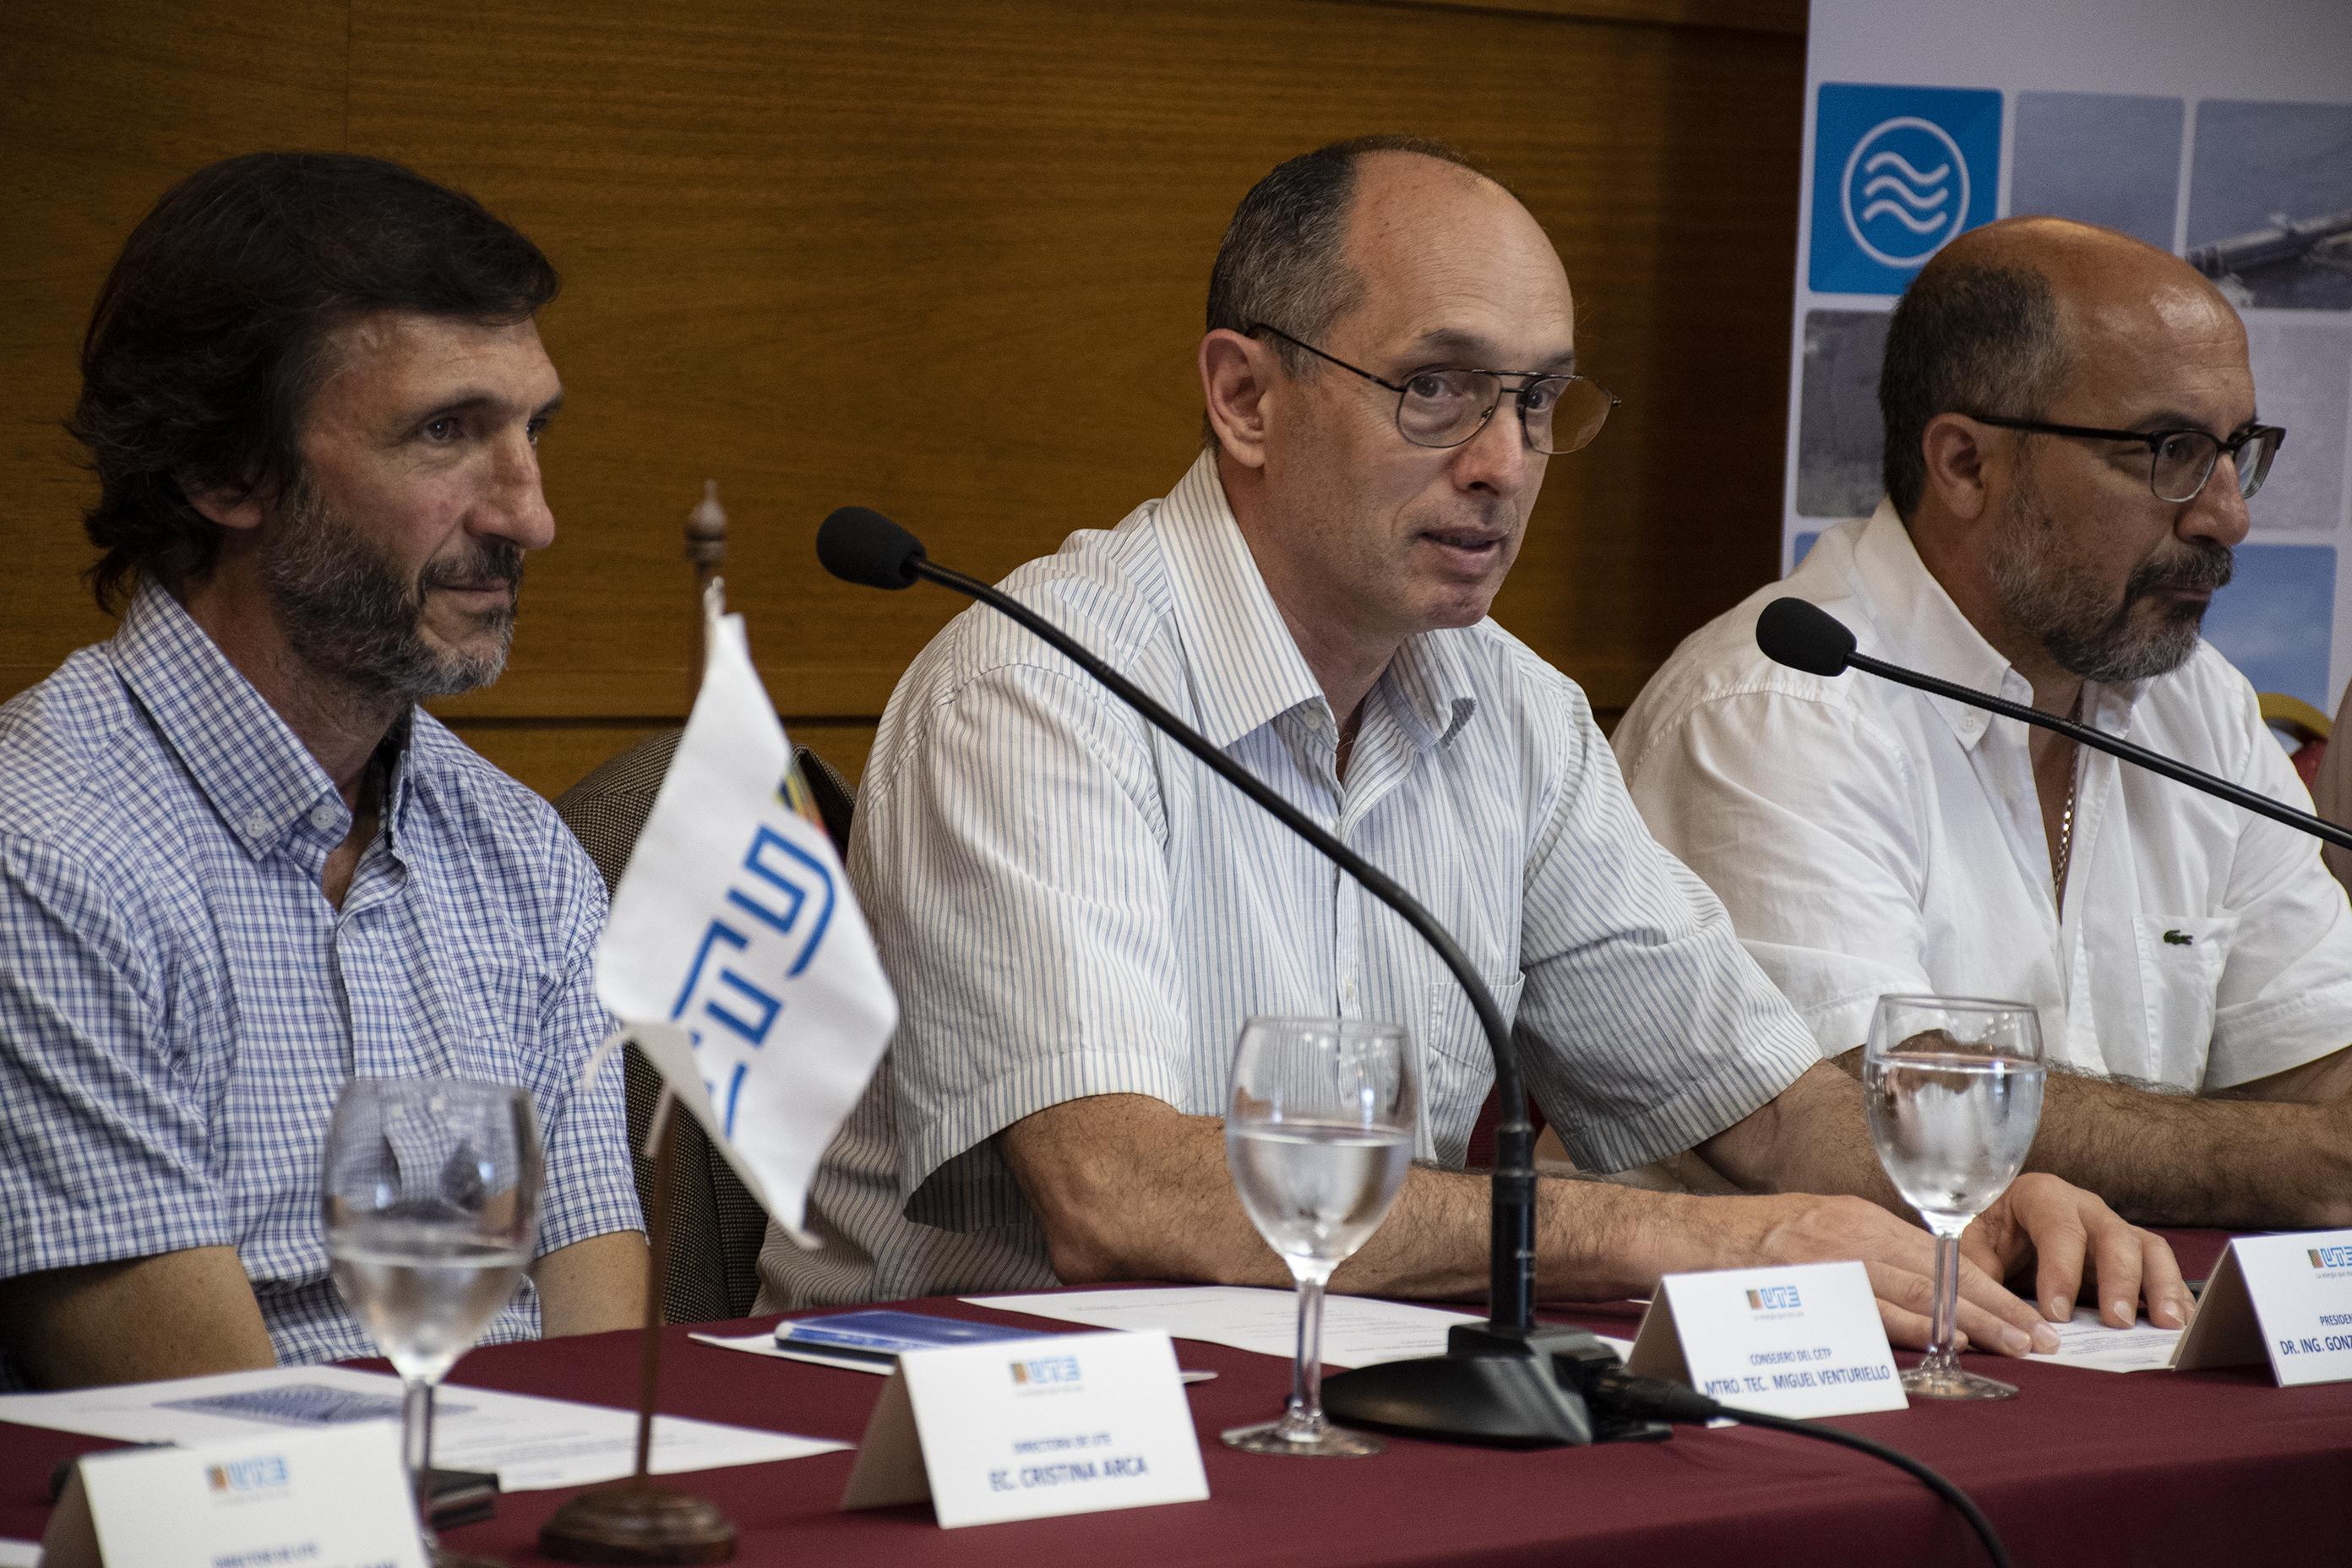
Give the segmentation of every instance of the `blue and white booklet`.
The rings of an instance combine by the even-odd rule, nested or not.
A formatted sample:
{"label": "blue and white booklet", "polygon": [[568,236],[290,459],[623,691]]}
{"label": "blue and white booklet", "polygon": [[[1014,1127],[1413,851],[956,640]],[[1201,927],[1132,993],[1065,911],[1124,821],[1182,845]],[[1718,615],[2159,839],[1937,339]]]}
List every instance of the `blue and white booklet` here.
{"label": "blue and white booklet", "polygon": [[831,1355],[889,1363],[906,1352],[987,1342],[1044,1337],[1059,1331],[1022,1328],[893,1310],[866,1310],[781,1322],[773,1332],[779,1348],[818,1351]]}

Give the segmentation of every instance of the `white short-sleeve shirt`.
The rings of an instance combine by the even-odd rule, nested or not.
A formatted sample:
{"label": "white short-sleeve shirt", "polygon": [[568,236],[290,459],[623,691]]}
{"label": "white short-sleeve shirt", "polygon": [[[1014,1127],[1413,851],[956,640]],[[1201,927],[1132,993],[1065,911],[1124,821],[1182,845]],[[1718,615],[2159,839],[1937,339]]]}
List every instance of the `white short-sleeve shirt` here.
{"label": "white short-sleeve shirt", "polygon": [[[1922,563],[1903,523],[1884,502],[1875,515],[1827,530],[1789,580],[1764,589],[1687,638],[1644,690],[1612,738],[1630,788],[1652,831],[1721,896],[1749,951],[1805,1017],[1826,1056],[1862,1045],[1877,995],[1923,991],[2023,999],[2037,1006],[2051,1059],[2079,1069],[2194,1089],[2221,1089],[2285,1070],[2352,1043],[2352,912],[2309,837],[2095,751],[2083,752],[2063,922],[2022,723],[1857,672],[1826,679],[1773,664],[1755,646],[1761,607],[1784,594],[1812,601],[1851,626],[1864,653],[2020,702],[2032,702],[2031,685],[1979,635]],[[2084,722],[2296,806],[2309,797],[2264,724],[2247,680],[2203,642],[2179,670],[2134,684],[2084,687]]]}
{"label": "white short-sleeve shirt", "polygon": [[[902,1005],[902,1021],[876,1080],[829,1152],[811,1198],[824,1248],[805,1255],[772,1232],[761,1263],[767,1308],[1054,1283],[1041,1229],[991,1140],[1021,1118],[1066,1100],[1115,1092],[1148,1095],[1190,1115],[1221,1115],[1236,1032],[1251,1014],[1309,1013],[1402,1023],[1424,1064],[1419,1160],[1458,1168],[1493,1075],[1488,1048],[1463,991],[1411,929],[1333,866],[1035,638],[992,611],[971,609],[950,625],[912,666],[887,705],[857,805],[849,867]],[[1515,1019],[1529,1086],[1580,1165],[1612,1171],[1701,1142],[1769,1100],[1816,1059],[1802,1026],[1743,952],[1718,902],[1644,832],[1577,687],[1490,622],[1410,638],[1368,697],[1346,780],[1336,774],[1334,716],[1283,622],[1205,456],[1170,496],[1013,574],[1004,587],[1046,615],[1427,903]]]}

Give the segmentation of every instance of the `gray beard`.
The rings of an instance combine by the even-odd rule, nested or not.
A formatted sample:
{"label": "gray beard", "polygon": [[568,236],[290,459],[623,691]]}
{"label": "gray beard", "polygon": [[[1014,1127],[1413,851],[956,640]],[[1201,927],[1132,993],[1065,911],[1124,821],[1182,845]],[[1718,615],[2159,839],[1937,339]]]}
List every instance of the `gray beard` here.
{"label": "gray beard", "polygon": [[2217,589],[2230,582],[2234,565],[2227,546],[2194,547],[2195,554],[2145,563],[2128,578],[2119,605],[2110,607],[2093,584],[2056,558],[2054,523],[2040,506],[2039,491],[2022,484],[2011,494],[1996,542],[1989,574],[2000,607],[2011,623],[2034,636],[2059,667],[2083,679],[2106,684],[2131,682],[2171,672],[2191,657],[2200,638],[2204,606],[2186,606],[2151,627],[2134,626],[2131,611],[2149,593],[2165,588]]}
{"label": "gray beard", "polygon": [[497,640],[492,650],[478,655],[436,650],[421,630],[425,592],[436,585],[508,576],[520,589],[521,551],[507,540],[482,541],[466,561],[428,565],[414,584],[404,584],[395,569],[369,541],[337,519],[306,478],[291,485],[278,520],[278,534],[262,557],[261,576],[290,646],[309,667],[365,695],[407,701],[461,693],[489,684],[502,672],[511,641],[515,611],[508,606],[490,618]]}

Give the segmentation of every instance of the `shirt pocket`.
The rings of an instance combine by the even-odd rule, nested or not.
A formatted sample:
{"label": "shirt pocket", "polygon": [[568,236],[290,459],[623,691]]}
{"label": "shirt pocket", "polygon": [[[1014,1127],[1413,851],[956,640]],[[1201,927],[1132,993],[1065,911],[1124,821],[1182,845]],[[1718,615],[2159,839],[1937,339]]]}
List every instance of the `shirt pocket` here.
{"label": "shirt pocket", "polygon": [[[1448,1169],[1462,1167],[1470,1137],[1494,1080],[1494,1056],[1474,1005],[1458,982],[1450,977],[1429,986],[1422,1035],[1423,1111],[1420,1134],[1416,1137],[1416,1158]],[[1510,1027],[1526,978],[1516,972],[1506,978],[1486,978],[1507,1028]]]}
{"label": "shirt pocket", "polygon": [[[2151,1080],[2195,1089],[2202,1083],[2213,1031],[2218,986],[2239,921],[2236,915],[2138,916],[2134,928],[2140,973],[2144,1034],[2136,1052],[2137,1063],[2125,1069]],[[2106,1058],[2112,1066],[2120,1066],[2110,1045]]]}

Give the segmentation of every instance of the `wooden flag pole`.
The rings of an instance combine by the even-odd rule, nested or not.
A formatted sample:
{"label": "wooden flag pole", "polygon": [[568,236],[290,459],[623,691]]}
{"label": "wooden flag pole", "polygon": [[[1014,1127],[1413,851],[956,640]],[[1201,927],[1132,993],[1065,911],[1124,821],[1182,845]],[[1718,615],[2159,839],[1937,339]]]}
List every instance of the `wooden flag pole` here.
{"label": "wooden flag pole", "polygon": [[638,1428],[635,1475],[629,1479],[582,1493],[562,1507],[541,1529],[540,1551],[559,1561],[593,1564],[702,1564],[729,1563],[734,1557],[738,1532],[722,1512],[707,1500],[652,1483],[650,1466],[663,1321],[661,1296],[667,1268],[675,1142],[669,1123],[677,1115],[674,1098],[665,1091],[657,1107],[653,1135],[656,1145],[646,1317],[641,1342]]}
{"label": "wooden flag pole", "polygon": [[[538,1542],[543,1554],[560,1561],[593,1564],[699,1564],[728,1563],[734,1558],[738,1532],[722,1512],[705,1499],[653,1484],[650,1468],[663,1323],[662,1293],[668,1271],[676,1140],[670,1136],[676,1098],[666,1091],[659,1096],[649,1134],[655,1167],[648,1226],[649,1258],[638,1391],[639,1416],[635,1474],[630,1479],[584,1492],[565,1504],[542,1526]],[[698,689],[705,657],[704,630],[709,592],[725,555],[727,520],[718,502],[713,479],[686,525],[687,556],[696,574],[696,607],[688,674],[688,712]]]}

